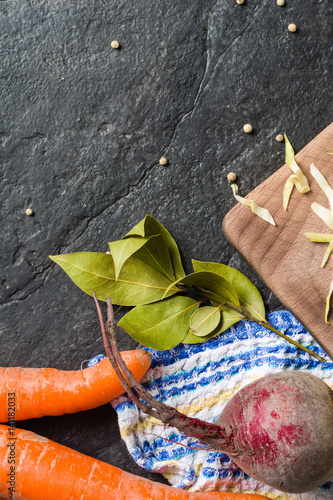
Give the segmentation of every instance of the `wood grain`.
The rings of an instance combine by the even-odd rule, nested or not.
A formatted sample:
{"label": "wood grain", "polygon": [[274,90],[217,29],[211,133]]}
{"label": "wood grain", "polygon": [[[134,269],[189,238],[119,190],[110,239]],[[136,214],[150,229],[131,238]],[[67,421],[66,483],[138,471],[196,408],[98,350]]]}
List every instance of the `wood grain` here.
{"label": "wood grain", "polygon": [[325,224],[311,209],[311,203],[316,201],[329,209],[328,199],[310,173],[310,166],[313,162],[333,188],[333,157],[327,153],[333,152],[333,122],[296,155],[296,160],[309,182],[311,191],[302,195],[294,188],[287,211],[283,210],[282,201],[283,188],[288,176],[292,173],[288,165],[284,165],[246,197],[253,199],[260,205],[268,209],[274,217],[277,227],[272,226],[253,214],[249,208],[238,203],[227,214],[223,221],[223,230],[227,238],[287,309],[291,311],[333,360],[333,312],[329,317],[331,324],[324,323],[325,303],[332,277],[333,254],[323,269],[319,268],[328,244],[312,242],[304,236],[304,232],[330,233],[330,229]]}

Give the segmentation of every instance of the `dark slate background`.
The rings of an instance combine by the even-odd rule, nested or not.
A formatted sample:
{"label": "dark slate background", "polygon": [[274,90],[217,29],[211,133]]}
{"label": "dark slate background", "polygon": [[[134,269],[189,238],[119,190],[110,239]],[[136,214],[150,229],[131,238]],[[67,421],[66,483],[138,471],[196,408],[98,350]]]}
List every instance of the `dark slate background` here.
{"label": "dark slate background", "polygon": [[[5,366],[48,366],[63,369],[79,369],[82,361],[104,351],[93,301],[76,287],[47,255],[81,251],[107,251],[107,242],[118,239],[147,214],[151,214],[163,223],[178,242],[187,271],[191,272],[190,259],[217,261],[231,265],[246,273],[261,289],[269,312],[282,307],[228,243],[221,230],[222,219],[235,202],[226,175],[230,170],[238,173],[240,192],[244,195],[262,182],[284,163],[284,145],[274,140],[277,134],[286,131],[297,152],[332,121],[332,46],[331,42],[332,4],[329,0],[288,0],[282,9],[272,0],[249,0],[238,6],[234,0],[94,0],[1,0],[2,57],[2,146],[3,162],[2,219],[2,300],[0,365]],[[115,412],[108,406],[74,415],[23,422],[19,426],[32,430],[80,451],[138,474],[163,481],[162,476],[148,474],[134,464],[119,436]],[[135,342],[123,335],[120,342],[121,349],[134,348]],[[251,123],[255,131],[248,135],[241,130],[245,123]],[[162,168],[157,161],[163,154],[169,159],[168,165]],[[290,33],[286,28],[291,21],[298,25],[297,33]],[[119,40],[121,50],[111,50],[110,41]],[[33,218],[24,214],[29,206],[35,211]]]}

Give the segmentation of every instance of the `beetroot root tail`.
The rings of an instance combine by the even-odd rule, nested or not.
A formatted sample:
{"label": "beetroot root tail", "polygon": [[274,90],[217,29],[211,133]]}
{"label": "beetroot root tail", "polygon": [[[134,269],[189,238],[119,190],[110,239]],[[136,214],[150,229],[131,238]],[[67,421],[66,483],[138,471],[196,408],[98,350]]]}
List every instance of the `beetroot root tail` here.
{"label": "beetroot root tail", "polygon": [[181,432],[211,446],[216,450],[226,452],[230,454],[238,454],[234,448],[233,443],[234,433],[227,436],[225,430],[219,426],[202,420],[186,416],[175,409],[157,400],[149,393],[144,388],[134,377],[132,373],[127,367],[120,354],[118,349],[116,331],[113,308],[110,297],[106,297],[107,307],[107,322],[105,327],[101,310],[95,292],[94,298],[100,322],[105,350],[116,373],[131,400],[145,413],[159,420],[165,424],[175,427]]}

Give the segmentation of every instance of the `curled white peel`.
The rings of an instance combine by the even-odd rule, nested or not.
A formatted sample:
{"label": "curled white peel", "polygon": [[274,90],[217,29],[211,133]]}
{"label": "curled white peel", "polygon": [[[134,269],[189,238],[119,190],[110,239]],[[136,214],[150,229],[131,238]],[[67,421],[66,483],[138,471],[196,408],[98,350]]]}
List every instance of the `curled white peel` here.
{"label": "curled white peel", "polygon": [[296,177],[297,181],[297,183],[295,180],[295,186],[298,190],[301,193],[305,193],[309,191],[310,189],[307,178],[306,177],[294,159],[289,165],[291,169],[294,173]]}
{"label": "curled white peel", "polygon": [[283,207],[286,212],[289,202],[290,198],[295,182],[295,175],[291,175],[287,180],[283,191]]}
{"label": "curled white peel", "polygon": [[283,206],[284,210],[288,210],[287,209],[291,195],[294,185],[298,191],[303,194],[311,190],[306,177],[298,165],[295,159],[294,150],[291,145],[285,133],[284,135],[285,141],[285,161],[290,167],[293,172],[293,174],[289,176],[284,187],[283,194]]}
{"label": "curled white peel", "polygon": [[304,233],[307,238],[314,242],[323,242],[328,243],[332,241],[333,239],[333,235],[322,233]]}
{"label": "curled white peel", "polygon": [[294,150],[286,134],[287,133],[284,133],[285,147],[285,162],[289,165],[293,160],[295,155]]}
{"label": "curled white peel", "polygon": [[[333,190],[325,178],[312,162],[310,167],[310,171],[320,187],[324,192],[328,199],[330,204],[330,210],[315,202],[311,206],[312,210],[322,219],[329,228],[333,230]],[[329,243],[320,266],[321,268],[325,267],[328,260],[333,249],[333,235],[317,233],[305,233],[305,236],[314,242],[322,242]],[[332,279],[328,295],[326,299],[325,312],[325,323],[329,324],[328,318],[330,311],[330,306],[333,289],[333,279]]]}
{"label": "curled white peel", "polygon": [[326,264],[331,253],[333,249],[333,234],[329,235],[330,234],[312,233],[304,233],[306,237],[310,239],[312,242],[325,243],[329,243],[320,266],[321,268],[325,267]]}
{"label": "curled white peel", "polygon": [[259,217],[274,226],[276,226],[276,224],[272,216],[268,210],[260,206],[252,200],[244,198],[238,195],[238,187],[236,184],[232,184],[231,187],[232,188],[235,199],[240,203],[246,206],[250,207],[252,212]]}
{"label": "curled white peel", "polygon": [[320,267],[322,268],[325,267],[326,264],[328,260],[333,249],[333,239],[332,239],[329,244],[324,255],[323,260]]}
{"label": "curled white peel", "polygon": [[311,206],[312,210],[322,219],[329,228],[333,230],[333,212],[330,210],[315,202],[313,202]]}
{"label": "curled white peel", "polygon": [[328,295],[326,299],[325,316],[325,323],[329,324],[328,317],[330,310],[330,304],[333,291],[333,277],[332,279]]}
{"label": "curled white peel", "polygon": [[293,174],[289,176],[284,187],[283,194],[283,206],[284,210],[288,210],[287,209],[291,195],[294,185],[298,191],[303,194],[309,191],[310,189],[308,182],[305,176],[304,176],[302,172],[299,174]]}
{"label": "curled white peel", "polygon": [[[333,230],[333,190],[325,178],[321,173],[315,166],[314,164],[311,164],[310,169],[311,173],[319,185],[326,195],[329,201],[330,205],[330,209],[328,209],[319,204],[315,202],[311,205],[312,210],[320,217],[329,228]],[[314,233],[305,233],[305,236],[311,239],[311,241],[318,242],[324,242],[329,243],[328,247],[325,253],[320,267],[323,268],[326,264],[333,249],[333,235]]]}
{"label": "curled white peel", "polygon": [[313,163],[312,163],[310,167],[310,171],[313,177],[314,177],[318,184],[324,192],[328,199],[330,204],[331,210],[333,213],[333,190],[321,172],[317,169]]}

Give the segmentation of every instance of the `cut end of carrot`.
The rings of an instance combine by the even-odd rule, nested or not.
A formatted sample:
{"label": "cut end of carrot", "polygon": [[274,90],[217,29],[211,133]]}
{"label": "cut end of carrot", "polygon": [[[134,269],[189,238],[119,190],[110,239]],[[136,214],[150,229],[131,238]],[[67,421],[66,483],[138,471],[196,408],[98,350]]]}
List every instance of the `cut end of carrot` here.
{"label": "cut end of carrot", "polygon": [[140,378],[142,378],[150,367],[151,365],[151,355],[150,353],[143,349],[136,349],[134,352],[138,363],[142,368],[142,374]]}
{"label": "cut end of carrot", "polygon": [[143,349],[137,349],[134,351],[136,355],[138,361],[142,361],[142,362],[146,363],[148,362],[150,367],[151,361],[151,354],[145,350]]}

